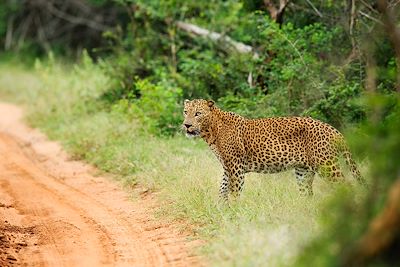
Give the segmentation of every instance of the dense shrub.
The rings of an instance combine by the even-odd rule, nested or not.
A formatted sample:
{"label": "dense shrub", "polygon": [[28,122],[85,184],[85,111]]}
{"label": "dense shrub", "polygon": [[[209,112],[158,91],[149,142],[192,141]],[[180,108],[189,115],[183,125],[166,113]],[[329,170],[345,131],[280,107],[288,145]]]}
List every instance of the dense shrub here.
{"label": "dense shrub", "polygon": [[[359,75],[351,77],[351,83],[344,77],[357,66],[362,73],[360,64],[343,67],[337,64],[342,61],[336,55],[350,52],[351,46],[337,43],[346,38],[344,30],[338,26],[329,28],[320,23],[314,23],[297,26],[289,22],[280,27],[269,19],[268,15],[259,10],[249,11],[246,6],[234,1],[228,1],[224,4],[216,2],[187,2],[179,7],[180,1],[170,1],[157,4],[152,1],[140,1],[136,3],[131,23],[126,30],[106,34],[114,56],[107,61],[107,68],[114,81],[112,88],[105,94],[105,98],[112,102],[122,99],[134,103],[141,100],[142,95],[136,84],[138,80],[144,79],[159,88],[158,92],[169,91],[169,87],[182,88],[181,93],[175,95],[175,106],[179,106],[184,98],[213,98],[222,107],[252,117],[283,115],[310,115],[340,127],[346,123],[358,121],[363,117],[363,111],[354,100],[360,94],[362,81]],[[256,47],[259,57],[255,58],[250,54],[239,54],[205,38],[194,37],[176,28],[173,21],[184,19],[193,21],[200,25],[208,26],[210,30],[215,30],[228,33],[238,41],[246,42]],[[162,128],[167,127],[163,132],[171,133],[170,129],[176,128],[179,121],[175,116],[176,112],[172,112],[170,118],[165,114],[159,114],[159,119],[165,122],[153,122]],[[232,12],[228,15],[221,11],[225,5],[230,5]],[[162,94],[157,99],[162,100]],[[156,117],[151,114],[148,118]]]}
{"label": "dense shrub", "polygon": [[[119,101],[119,105],[127,105],[128,113],[132,114],[134,117],[139,118],[145,128],[157,134],[170,134],[177,131],[177,127],[180,123],[182,114],[180,105],[176,101],[181,98],[182,90],[179,88],[175,88],[161,82],[154,84],[145,78],[144,80],[138,80],[134,83],[135,91],[141,94],[139,98],[134,97]],[[130,102],[129,99],[133,99]]]}

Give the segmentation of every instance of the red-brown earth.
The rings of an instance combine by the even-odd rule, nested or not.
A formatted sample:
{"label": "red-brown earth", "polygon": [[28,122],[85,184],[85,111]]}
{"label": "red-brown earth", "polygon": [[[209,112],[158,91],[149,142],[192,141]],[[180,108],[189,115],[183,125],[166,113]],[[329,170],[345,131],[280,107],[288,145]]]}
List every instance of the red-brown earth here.
{"label": "red-brown earth", "polygon": [[188,236],[176,225],[164,219],[154,217],[154,212],[157,207],[157,202],[152,194],[143,194],[138,198],[132,199],[131,195],[116,182],[107,177],[97,176],[95,168],[81,162],[73,160],[63,151],[58,143],[50,141],[37,130],[27,127],[21,120],[23,115],[20,108],[9,104],[0,104],[0,266],[191,266],[200,264],[199,258],[189,253],[198,242],[188,240]]}

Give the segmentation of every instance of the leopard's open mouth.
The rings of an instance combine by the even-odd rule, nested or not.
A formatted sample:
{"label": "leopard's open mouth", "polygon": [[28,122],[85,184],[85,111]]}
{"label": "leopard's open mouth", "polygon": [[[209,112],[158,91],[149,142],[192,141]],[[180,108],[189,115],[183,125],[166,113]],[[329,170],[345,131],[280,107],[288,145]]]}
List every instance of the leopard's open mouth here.
{"label": "leopard's open mouth", "polygon": [[199,135],[200,134],[199,131],[195,130],[191,131],[190,130],[186,130],[186,135],[190,137],[194,137]]}

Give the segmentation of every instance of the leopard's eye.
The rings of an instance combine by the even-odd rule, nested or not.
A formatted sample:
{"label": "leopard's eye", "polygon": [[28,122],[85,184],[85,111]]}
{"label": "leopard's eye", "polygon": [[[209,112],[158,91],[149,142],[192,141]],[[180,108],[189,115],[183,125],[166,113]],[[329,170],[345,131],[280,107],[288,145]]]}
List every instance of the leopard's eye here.
{"label": "leopard's eye", "polygon": [[184,114],[187,115],[187,111],[185,109]]}
{"label": "leopard's eye", "polygon": [[195,116],[197,116],[201,115],[201,112],[197,112],[196,111]]}

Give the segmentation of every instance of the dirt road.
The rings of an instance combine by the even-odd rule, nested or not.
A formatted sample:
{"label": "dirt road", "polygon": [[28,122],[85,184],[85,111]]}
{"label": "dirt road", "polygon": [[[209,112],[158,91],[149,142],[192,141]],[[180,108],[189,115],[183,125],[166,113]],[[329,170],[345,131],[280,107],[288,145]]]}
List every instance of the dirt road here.
{"label": "dirt road", "polygon": [[199,259],[190,255],[189,251],[196,242],[188,242],[187,237],[178,230],[176,226],[154,219],[153,214],[156,203],[151,194],[143,196],[138,200],[130,200],[129,194],[120,189],[119,185],[107,178],[93,176],[95,169],[80,162],[70,160],[57,143],[48,141],[41,133],[26,126],[21,122],[22,112],[16,106],[0,103],[0,266],[188,266],[199,265]]}

